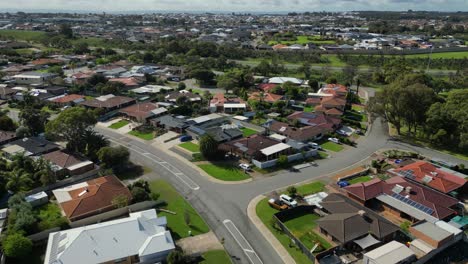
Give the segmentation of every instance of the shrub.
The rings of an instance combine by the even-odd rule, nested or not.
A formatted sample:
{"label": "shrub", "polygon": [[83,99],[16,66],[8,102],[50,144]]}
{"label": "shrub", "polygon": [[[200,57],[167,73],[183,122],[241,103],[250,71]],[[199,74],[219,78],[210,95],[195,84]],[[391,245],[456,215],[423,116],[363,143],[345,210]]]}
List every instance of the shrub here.
{"label": "shrub", "polygon": [[33,244],[31,240],[18,233],[13,233],[15,234],[8,235],[3,242],[3,249],[6,256],[14,258],[24,258],[29,257],[29,253],[33,250],[32,249]]}

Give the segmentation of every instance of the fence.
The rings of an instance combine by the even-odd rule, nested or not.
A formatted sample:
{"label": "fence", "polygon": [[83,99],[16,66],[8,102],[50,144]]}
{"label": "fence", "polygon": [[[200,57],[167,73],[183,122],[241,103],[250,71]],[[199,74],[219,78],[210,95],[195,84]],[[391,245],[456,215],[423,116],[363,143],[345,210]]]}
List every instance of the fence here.
{"label": "fence", "polygon": [[[318,155],[317,154],[317,150],[310,150],[310,151],[303,153],[299,153],[293,154],[288,156],[288,162],[291,162],[307,158]],[[264,161],[252,160],[252,162],[256,167],[263,169],[275,166],[277,162],[278,159],[275,159],[273,160]]]}
{"label": "fence", "polygon": [[57,232],[61,230],[61,228],[60,227],[56,227],[54,228],[48,229],[38,233],[34,234],[33,234],[27,237],[33,242],[36,243],[41,241],[49,239],[48,238],[50,233]]}
{"label": "fence", "polygon": [[287,227],[283,222],[285,220],[298,213],[313,213],[314,206],[297,206],[299,207],[292,208],[288,210],[279,212],[273,215],[273,218],[283,232],[289,237],[290,237],[293,242],[311,261],[313,263],[315,262],[315,258],[314,254],[310,252],[310,249],[309,249],[296,237],[294,235]]}
{"label": "fence", "polygon": [[26,196],[44,191],[44,192],[48,192],[54,189],[60,188],[61,187],[70,185],[80,181],[82,181],[89,178],[94,178],[98,176],[99,167],[95,165],[94,169],[88,172],[78,175],[72,176],[63,180],[57,182],[46,186],[36,188],[30,191],[25,194]]}
{"label": "fence", "polygon": [[[400,55],[423,54],[430,54],[432,49],[413,49],[397,50],[393,49],[385,50],[356,50],[352,49],[348,50],[320,50],[316,49],[300,50],[295,50],[281,49],[276,51],[269,51],[272,52],[280,52],[307,53],[330,54],[342,54],[365,55]],[[449,47],[445,48],[433,48],[432,53],[453,52],[468,51],[468,47]]]}
{"label": "fence", "polygon": [[70,223],[70,227],[74,228],[98,223],[125,215],[129,213],[134,212],[140,211],[152,208],[158,204],[154,201],[145,201],[138,203],[134,204],[124,207],[116,209],[93,216],[89,217],[76,221]]}
{"label": "fence", "polygon": [[369,172],[369,168],[363,168],[363,170],[358,172],[353,173],[339,178],[339,180],[347,180],[357,177],[367,175]]}

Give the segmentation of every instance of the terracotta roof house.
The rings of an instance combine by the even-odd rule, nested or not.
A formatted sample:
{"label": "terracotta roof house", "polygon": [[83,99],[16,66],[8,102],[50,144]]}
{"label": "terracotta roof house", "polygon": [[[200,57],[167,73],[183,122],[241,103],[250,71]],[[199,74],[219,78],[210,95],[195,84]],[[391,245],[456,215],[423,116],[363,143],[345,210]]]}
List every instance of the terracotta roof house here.
{"label": "terracotta roof house", "polygon": [[272,92],[270,91],[274,89],[274,88],[278,86],[278,84],[272,83],[263,83],[258,85],[258,88],[264,91],[265,92]]}
{"label": "terracotta roof house", "polygon": [[113,176],[106,176],[90,180],[86,182],[76,184],[52,191],[56,199],[64,214],[69,220],[71,222],[91,216],[114,209],[116,207],[112,204],[112,200],[117,196],[123,196],[127,198],[128,202],[133,198],[128,188],[116,177],[112,175]]}
{"label": "terracotta roof house", "polygon": [[262,156],[261,150],[275,145],[279,143],[278,141],[262,135],[257,134],[246,138],[243,138],[223,143],[219,145],[219,149],[223,151],[228,152],[234,153],[238,155],[243,158],[250,160],[251,159],[255,159],[259,160]]}
{"label": "terracotta roof house", "polygon": [[49,65],[64,64],[64,61],[56,59],[44,58],[40,58],[42,59],[38,59],[31,61],[31,65],[32,64],[36,66],[40,66]]}
{"label": "terracotta roof house", "polygon": [[319,203],[323,208],[322,210],[330,214],[317,220],[320,232],[328,237],[335,242],[343,244],[354,242],[360,245],[359,241],[360,239],[377,242],[393,240],[394,234],[400,229],[396,225],[368,209],[359,205],[343,195],[331,193]]}
{"label": "terracotta roof house", "polygon": [[8,143],[13,141],[17,139],[16,134],[15,132],[11,131],[4,131],[0,130],[0,146]]}
{"label": "terracotta roof house", "polygon": [[210,111],[213,112],[220,112],[233,113],[239,111],[245,111],[247,107],[247,105],[243,100],[238,97],[226,97],[223,93],[219,93],[215,95],[214,95],[211,101],[210,102]]}
{"label": "terracotta roof house", "polygon": [[344,97],[347,95],[348,91],[348,90],[346,87],[346,86],[339,84],[328,84],[323,88],[321,89],[323,93],[333,94],[335,96],[339,96]]}
{"label": "terracotta roof house", "polygon": [[71,76],[72,82],[72,83],[77,84],[85,84],[94,74],[94,72],[79,72],[77,73],[76,73]]}
{"label": "terracotta roof house", "polygon": [[300,128],[291,126],[289,124],[277,121],[271,121],[268,127],[270,131],[274,132],[281,135],[285,136],[290,139],[297,141],[303,142],[311,140],[315,140],[320,138],[327,133],[334,131],[334,123],[327,123],[319,124],[312,126],[305,126]]}
{"label": "terracotta roof house", "polygon": [[132,98],[123,96],[116,96],[112,94],[107,94],[109,95],[106,95],[95,98],[81,102],[80,105],[82,105],[88,108],[100,108],[107,112],[108,111],[110,111],[122,108],[133,104],[137,101],[136,100]]}
{"label": "terracotta roof house", "polygon": [[129,118],[137,121],[138,122],[146,123],[147,122],[149,118],[157,117],[167,112],[167,109],[163,108],[157,108],[159,107],[155,104],[148,102],[144,102],[146,103],[139,103],[132,105],[120,110],[119,112]]}
{"label": "terracotta roof house", "polygon": [[397,176],[386,180],[375,179],[365,183],[357,183],[344,188],[349,197],[363,204],[371,204],[376,202],[382,205],[382,209],[401,217],[408,218],[411,220],[426,220],[432,222],[450,217],[457,212],[453,209],[458,203],[458,200],[454,198],[417,183],[409,181],[402,177]]}
{"label": "terracotta roof house", "polygon": [[63,176],[66,175],[77,175],[85,173],[94,169],[94,163],[90,161],[80,157],[76,155],[71,154],[61,150],[57,150],[43,155],[42,157],[46,160],[52,163],[54,171],[58,174]]}
{"label": "terracotta roof house", "polygon": [[85,96],[76,94],[68,94],[70,95],[65,95],[52,98],[49,99],[49,101],[53,103],[58,105],[63,106],[80,103],[80,102],[84,101]]}
{"label": "terracotta roof house", "polygon": [[262,93],[258,92],[254,92],[250,94],[249,100],[255,100],[257,101],[262,100],[269,103],[273,103],[279,101],[283,99],[283,97],[284,96],[270,93],[263,93],[263,98],[261,97]]}
{"label": "terracotta roof house", "polygon": [[139,78],[131,77],[126,77],[124,78],[113,78],[109,79],[109,82],[119,82],[123,84],[124,84],[125,88],[135,88],[139,86],[143,83]]}
{"label": "terracotta roof house", "polygon": [[434,164],[424,161],[418,161],[399,168],[389,170],[388,173],[397,176],[405,177],[407,179],[421,183],[426,185],[434,189],[444,193],[448,193],[459,189],[465,186],[467,182],[465,179],[467,176],[442,167],[435,166]]}
{"label": "terracotta roof house", "polygon": [[341,119],[326,115],[326,114],[320,112],[314,113],[297,111],[287,117],[288,120],[298,120],[299,123],[306,126],[317,126],[326,124],[330,124],[335,127],[338,128],[338,127],[341,123]]}

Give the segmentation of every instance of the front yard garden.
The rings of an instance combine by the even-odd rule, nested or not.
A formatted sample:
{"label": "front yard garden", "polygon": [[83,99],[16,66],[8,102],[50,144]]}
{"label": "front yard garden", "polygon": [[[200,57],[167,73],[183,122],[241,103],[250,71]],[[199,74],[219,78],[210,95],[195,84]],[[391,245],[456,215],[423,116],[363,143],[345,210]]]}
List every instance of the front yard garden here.
{"label": "front yard garden", "polygon": [[135,130],[134,130],[127,133],[133,136],[137,137],[144,140],[150,140],[154,139],[154,134],[151,130],[151,132],[143,132]]}
{"label": "front yard garden", "polygon": [[193,236],[209,232],[209,228],[205,222],[189,203],[167,182],[163,180],[156,180],[151,182],[150,183],[151,192],[160,194],[159,198],[167,203],[167,204],[162,208],[177,214],[173,214],[166,212],[158,211],[158,216],[167,216],[168,228],[170,229],[175,240],[181,239],[189,236],[189,229]]}
{"label": "front yard garden", "polygon": [[117,122],[112,124],[112,125],[109,126],[109,128],[114,129],[118,129],[123,127],[129,124],[130,122],[126,120],[121,120]]}
{"label": "front yard garden", "polygon": [[227,181],[238,181],[245,180],[250,178],[250,175],[244,172],[244,171],[237,167],[233,165],[227,164],[199,164],[201,165],[197,165],[208,174],[213,177],[220,180]]}
{"label": "front yard garden", "polygon": [[249,137],[250,136],[258,133],[258,131],[248,128],[244,127],[240,129],[243,133],[244,138],[245,137]]}
{"label": "front yard garden", "polygon": [[195,153],[200,152],[200,146],[197,144],[190,142],[185,142],[181,144],[179,144],[179,147],[181,147],[191,152]]}
{"label": "front yard garden", "polygon": [[315,244],[319,243],[319,246],[313,252],[319,252],[328,249],[332,247],[330,243],[312,230],[316,227],[315,221],[321,218],[317,215],[308,213],[307,214],[301,215],[289,220],[284,223],[288,228],[294,235],[296,237],[310,250],[315,246]]}
{"label": "front yard garden", "polygon": [[366,176],[362,176],[354,178],[348,181],[346,181],[350,184],[361,183],[369,181],[373,179],[371,176],[367,175]]}
{"label": "front yard garden", "polygon": [[323,149],[335,152],[337,152],[341,151],[345,148],[342,145],[329,141],[324,143],[321,146]]}

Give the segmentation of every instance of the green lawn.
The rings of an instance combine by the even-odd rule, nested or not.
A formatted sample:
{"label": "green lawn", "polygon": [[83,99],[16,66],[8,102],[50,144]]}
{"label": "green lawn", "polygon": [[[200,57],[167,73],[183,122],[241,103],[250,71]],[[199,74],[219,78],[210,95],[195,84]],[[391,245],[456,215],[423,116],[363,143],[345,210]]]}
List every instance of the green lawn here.
{"label": "green lawn", "polygon": [[112,125],[109,126],[109,128],[114,129],[118,129],[123,127],[129,124],[130,122],[126,120],[121,120],[117,122],[112,124]]}
{"label": "green lawn", "polygon": [[56,227],[62,226],[67,224],[67,220],[63,217],[61,213],[61,209],[54,203],[49,203],[37,208],[34,210],[37,217],[38,223],[38,227],[39,231],[41,231]]}
{"label": "green lawn", "polygon": [[288,252],[295,261],[299,264],[303,264],[310,263],[310,259],[305,255],[302,252],[297,246],[291,244],[291,239],[285,234],[283,232],[276,229],[271,225],[271,220],[273,215],[278,212],[277,210],[268,205],[268,198],[265,198],[258,203],[256,209],[256,213],[263,223],[271,232],[278,240]]}
{"label": "green lawn", "polygon": [[334,143],[335,142],[328,141],[323,144],[320,146],[324,149],[336,152],[342,151],[345,148],[342,145]]}
{"label": "green lawn", "polygon": [[0,30],[0,36],[2,37],[14,39],[20,41],[38,41],[43,37],[45,36],[45,32],[37,31],[16,30]]}
{"label": "green lawn", "polygon": [[240,129],[243,133],[244,138],[245,137],[249,137],[250,136],[258,133],[258,131],[248,128],[244,127]]}
{"label": "green lawn", "polygon": [[[170,229],[175,240],[182,238],[188,237],[188,231],[191,230],[193,236],[209,232],[209,228],[202,218],[200,216],[186,200],[167,182],[163,180],[158,180],[150,182],[150,187],[151,191],[160,194],[160,199],[165,201],[168,204],[163,208],[176,213],[176,215],[160,211],[158,215],[167,217],[168,227]],[[190,226],[186,224],[184,215],[186,211],[190,217]]]}
{"label": "green lawn", "polygon": [[[436,53],[432,53],[432,59],[461,59],[468,58],[468,51],[462,51],[458,52],[446,52]],[[409,58],[425,58],[429,57],[430,54],[410,54],[412,55],[407,55],[404,57]]]}
{"label": "green lawn", "polygon": [[212,250],[202,254],[203,261],[199,262],[199,264],[228,264],[232,263],[232,262],[228,254],[223,250]]}
{"label": "green lawn", "polygon": [[316,243],[320,243],[319,247],[314,252],[319,252],[332,247],[330,243],[319,235],[313,231],[316,225],[315,221],[320,218],[318,215],[312,214],[304,214],[287,221],[284,223],[288,228],[308,249],[312,249]]}
{"label": "green lawn", "polygon": [[325,184],[321,182],[314,182],[310,183],[298,186],[297,189],[298,193],[304,196],[312,194],[317,193],[324,190],[324,188]]}
{"label": "green lawn", "polygon": [[352,110],[356,111],[357,112],[363,111],[364,110],[364,106],[358,105],[352,105]]}
{"label": "green lawn", "polygon": [[178,145],[178,146],[183,148],[191,152],[198,153],[196,152],[200,152],[200,146],[197,144],[190,142],[185,142],[183,143]]}
{"label": "green lawn", "polygon": [[371,176],[359,176],[361,177],[357,177],[352,179],[347,182],[351,184],[366,182],[369,181],[373,179]]}
{"label": "green lawn", "polygon": [[199,166],[199,167],[211,176],[217,179],[225,181],[239,181],[248,179],[251,177],[239,168],[232,165],[216,164],[202,164],[197,166]]}
{"label": "green lawn", "polygon": [[128,134],[135,136],[144,140],[150,140],[154,139],[154,135],[153,132],[145,133],[134,130],[132,132],[131,130]]}
{"label": "green lawn", "polygon": [[297,36],[296,40],[294,40],[270,41],[269,40],[268,45],[275,45],[279,43],[286,45],[299,44],[304,45],[308,43],[313,43],[319,45],[335,44],[337,42],[333,40],[324,40],[319,37],[314,37],[302,35],[301,36]]}
{"label": "green lawn", "polygon": [[303,112],[307,112],[305,113],[309,112],[313,112],[314,111],[314,107],[310,106],[305,106]]}

